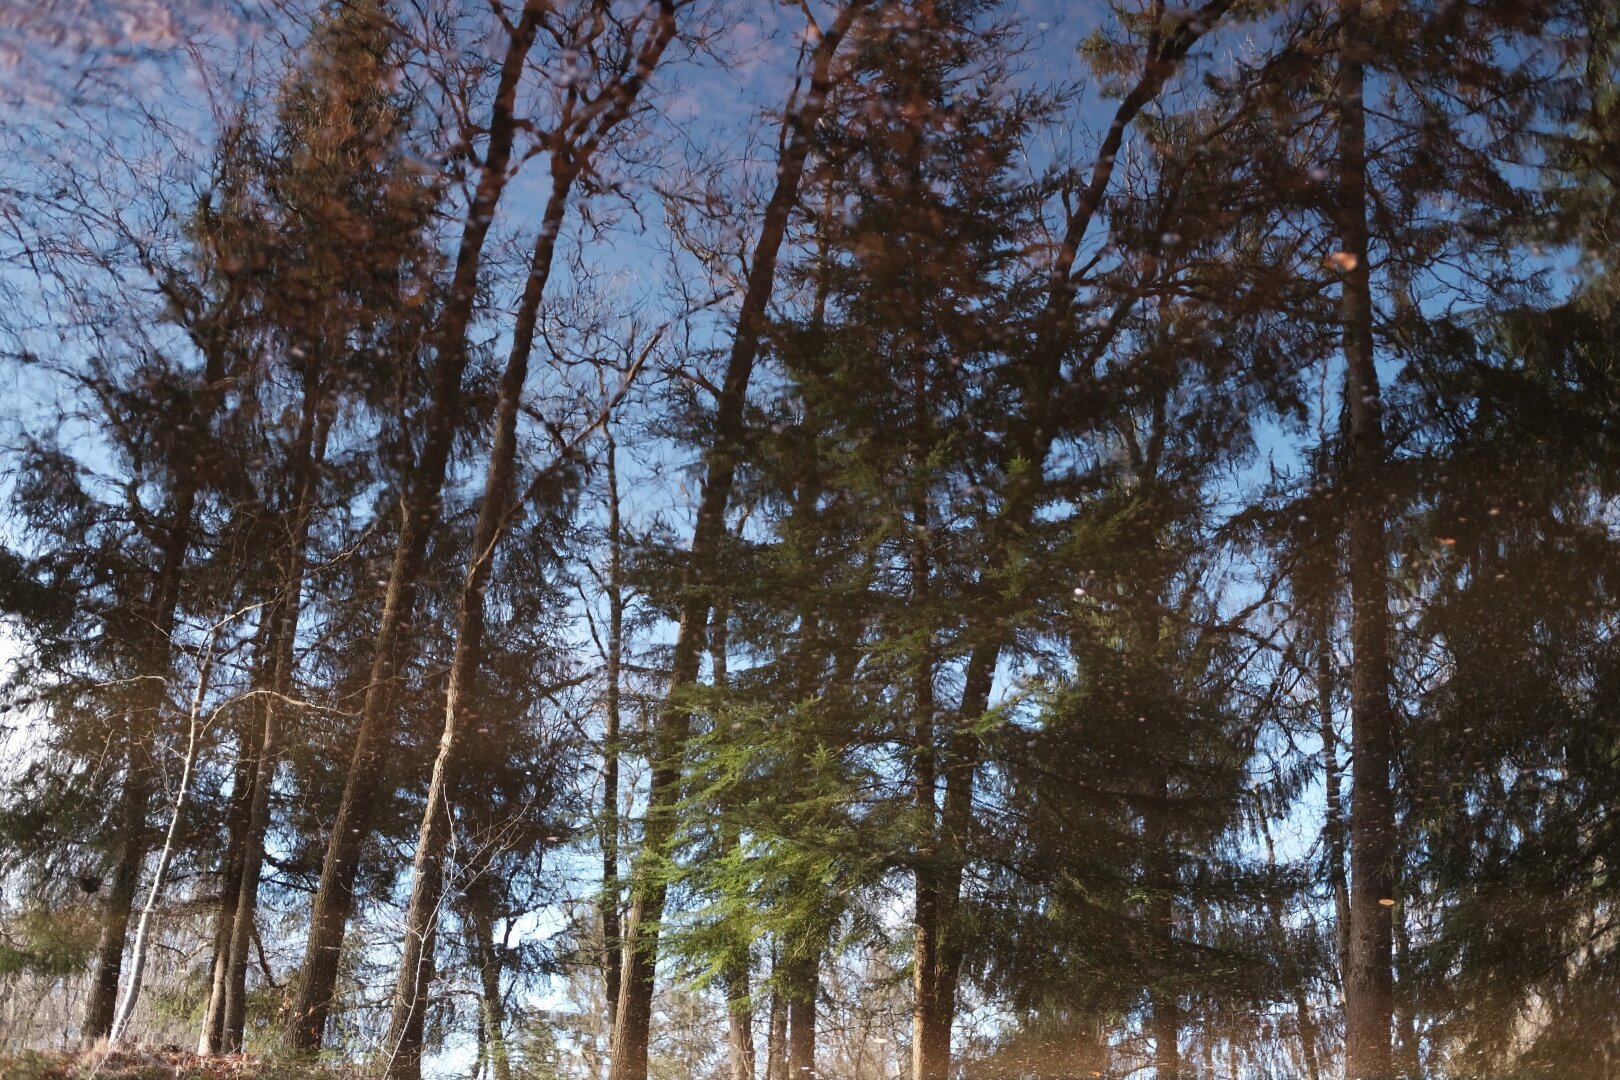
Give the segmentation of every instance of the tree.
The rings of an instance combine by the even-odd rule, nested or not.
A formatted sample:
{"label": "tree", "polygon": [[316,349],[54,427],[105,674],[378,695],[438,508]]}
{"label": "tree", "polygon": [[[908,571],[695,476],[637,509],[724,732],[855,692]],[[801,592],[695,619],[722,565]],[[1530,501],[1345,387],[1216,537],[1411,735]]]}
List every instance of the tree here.
{"label": "tree", "polygon": [[[764,210],[715,407],[714,436],[709,447],[685,576],[679,628],[671,667],[670,696],[675,699],[697,679],[710,601],[706,592],[715,574],[714,559],[722,534],[742,440],[742,414],[774,286],[776,266],[790,217],[796,208],[814,130],[827,107],[839,47],[867,6],[863,0],[848,0],[824,29],[812,18],[814,44],[807,61],[807,86],[801,98],[796,85],[783,114],[781,151],[774,187]],[[690,723],[677,699],[659,719],[653,747],[654,763],[641,856],[632,865],[624,933],[620,1001],[613,1011],[612,1080],[646,1080],[659,923],[668,887],[654,868],[674,832],[670,815],[679,794],[681,763]]]}
{"label": "tree", "polygon": [[506,43],[491,101],[485,141],[443,305],[431,335],[434,355],[428,400],[411,420],[422,446],[404,471],[396,545],[387,580],[382,617],[374,641],[372,662],[342,797],[332,822],[289,1031],[291,1046],[306,1053],[318,1050],[332,998],[342,937],[354,907],[354,880],[366,827],[365,817],[377,777],[378,754],[386,731],[390,692],[405,644],[405,632],[413,613],[419,572],[439,509],[454,433],[454,420],[460,408],[461,381],[469,356],[468,332],[474,318],[483,250],[498,205],[510,179],[514,143],[518,132],[517,93],[546,8],[539,0],[527,0],[516,23],[502,20]]}

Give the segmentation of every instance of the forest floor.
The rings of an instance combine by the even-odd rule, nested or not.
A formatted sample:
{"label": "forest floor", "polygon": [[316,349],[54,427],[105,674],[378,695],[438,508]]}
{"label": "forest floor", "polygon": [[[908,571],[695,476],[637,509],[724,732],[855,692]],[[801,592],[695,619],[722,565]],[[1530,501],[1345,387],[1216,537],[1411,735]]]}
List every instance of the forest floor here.
{"label": "forest floor", "polygon": [[25,1052],[15,1055],[0,1054],[0,1080],[358,1080],[361,1074],[354,1069],[270,1059],[248,1055],[200,1056],[173,1046],[124,1048],[115,1051],[95,1050],[76,1053],[56,1052]]}

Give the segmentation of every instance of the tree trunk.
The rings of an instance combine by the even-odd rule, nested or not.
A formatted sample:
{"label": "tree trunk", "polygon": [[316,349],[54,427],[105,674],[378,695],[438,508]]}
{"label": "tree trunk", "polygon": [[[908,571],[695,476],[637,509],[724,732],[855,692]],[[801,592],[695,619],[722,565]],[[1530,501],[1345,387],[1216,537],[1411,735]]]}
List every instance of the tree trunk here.
{"label": "tree trunk", "polygon": [[199,1053],[240,1052],[244,1040],[248,951],[255,931],[257,898],[269,817],[269,799],[279,759],[279,715],[293,689],[298,623],[319,464],[324,460],[332,412],[322,407],[321,368],[312,362],[306,370],[301,417],[289,461],[295,484],[289,541],[279,573],[278,594],[268,610],[269,632],[265,637],[267,677],[259,681],[257,749],[251,753],[244,744],[242,759],[252,766],[243,785],[246,796],[234,876],[226,877],[221,904],[222,929],[218,937],[211,992]]}
{"label": "tree trunk", "polygon": [[276,672],[271,694],[266,698],[262,736],[257,759],[240,886],[228,964],[222,1040],[226,1052],[241,1051],[245,1031],[247,954],[254,935],[259,885],[270,818],[270,798],[278,766],[281,716],[295,687],[296,642],[310,528],[316,494],[316,468],[324,458],[330,413],[313,400],[306,408],[306,418],[313,421],[313,438],[300,473],[291,551],[277,615],[282,624],[276,636]]}
{"label": "tree trunk", "polygon": [[624,591],[622,558],[623,546],[616,461],[616,447],[609,429],[607,439],[606,468],[609,498],[609,633],[607,645],[601,846],[602,850],[602,893],[599,904],[603,938],[603,971],[608,1032],[613,1030],[621,983],[621,901],[619,874],[620,741],[621,737]]}
{"label": "tree trunk", "polygon": [[129,921],[145,851],[146,814],[153,792],[132,731],[125,733],[127,772],[120,798],[121,844],[104,905],[94,967],[81,1035],[87,1043],[107,1037],[112,1029]]}
{"label": "tree trunk", "polygon": [[[1171,876],[1165,873],[1154,883],[1157,893],[1149,903],[1148,919],[1155,942],[1155,970],[1149,995],[1150,1013],[1149,1024],[1154,1046],[1154,1080],[1180,1080],[1182,1069],[1180,1046],[1181,1009],[1178,996],[1173,986],[1175,948],[1175,912],[1172,890],[1175,884]],[[1167,848],[1173,841],[1167,830],[1160,828],[1159,842]],[[1167,979],[1171,981],[1171,986],[1165,985]]]}
{"label": "tree trunk", "polygon": [[793,962],[786,998],[788,1029],[786,1039],[786,1072],[790,1080],[803,1080],[815,1071],[816,1009],[819,986],[820,948],[818,943],[811,943],[812,953]]}
{"label": "tree trunk", "polygon": [[1324,783],[1326,798],[1324,830],[1327,849],[1327,872],[1333,896],[1335,919],[1335,980],[1342,986],[1349,953],[1350,922],[1345,833],[1342,805],[1342,780],[1337,748],[1339,741],[1333,713],[1333,680],[1331,645],[1331,622],[1325,615],[1318,664],[1318,708],[1324,763]]}
{"label": "tree trunk", "polygon": [[[728,1056],[731,1080],[754,1080],[755,1072],[754,1019],[751,996],[749,943],[727,942],[734,950],[740,943],[741,951],[728,957],[723,966],[721,981],[727,1004],[728,1029],[727,1034]],[[711,614],[710,649],[714,686],[722,691],[728,686],[727,611],[723,605],[717,605]],[[727,808],[722,807],[721,850],[731,850],[739,845],[736,827],[726,818]]]}
{"label": "tree trunk", "polygon": [[766,1055],[766,1080],[787,1080],[787,1047],[789,1024],[789,1011],[778,975],[784,970],[779,955],[779,945],[773,945],[771,969],[772,979],[772,989],[770,997]]}
{"label": "tree trunk", "polygon": [[151,923],[167,882],[168,871],[175,853],[176,839],[183,822],[189,799],[191,780],[196,764],[203,724],[202,714],[212,668],[214,647],[220,627],[216,626],[208,639],[200,664],[190,711],[186,747],[180,779],[163,845],[136,931],[127,983],[110,1027],[108,1043],[116,1044],[123,1039],[143,986],[144,970],[150,942]]}
{"label": "tree trunk", "polygon": [[[913,952],[912,1080],[944,1080],[949,1071],[951,1030],[955,1012],[947,1003],[943,975],[945,921],[938,850],[920,850],[914,875]],[[917,807],[938,843],[933,748],[919,744],[916,749],[914,786]],[[932,716],[931,694],[918,700],[918,716]],[[920,720],[917,738],[932,737],[932,719],[927,720],[926,733]]]}
{"label": "tree trunk", "polygon": [[746,968],[736,965],[727,969],[724,988],[728,1001],[728,1022],[727,1041],[731,1080],[755,1080],[755,1049],[753,1027],[753,1011],[749,1003],[749,982]]}
{"label": "tree trunk", "polygon": [[421,1024],[413,1021],[426,1007],[418,998],[428,983],[417,969],[432,962],[427,949],[434,933],[444,873],[442,862],[452,826],[447,790],[457,767],[462,729],[471,712],[467,705],[481,663],[485,621],[484,595],[499,542],[522,505],[513,503],[518,418],[542,303],[574,180],[588,168],[601,139],[627,116],[676,31],[673,1],[661,0],[658,17],[637,51],[634,69],[602,97],[611,104],[586,127],[554,132],[549,143],[552,185],[536,239],[496,405],[491,453],[468,565],[459,598],[455,648],[448,678],[444,727],[430,782],[413,865],[413,886],[407,911],[403,954],[396,983],[388,1043],[390,1080],[412,1080],[419,1075]]}
{"label": "tree trunk", "polygon": [[511,1062],[505,1036],[506,1019],[500,981],[502,967],[495,941],[494,894],[489,889],[475,888],[469,896],[467,905],[469,928],[476,944],[476,962],[479,974],[481,1026],[484,1036],[485,1053],[491,1063],[494,1080],[512,1080]]}
{"label": "tree trunk", "polygon": [[[1180,1034],[1180,1007],[1173,992],[1167,992],[1161,988],[1155,988],[1152,994],[1150,1023],[1154,1045],[1154,1080],[1180,1080],[1181,1073]],[[1162,912],[1157,912],[1154,919],[1162,918]]]}
{"label": "tree trunk", "polygon": [[[269,705],[260,699],[247,712],[248,719],[239,725],[237,733],[238,751],[232,778],[232,794],[227,817],[227,849],[221,864],[219,905],[216,911],[209,998],[198,1046],[198,1054],[207,1055],[219,1052],[223,1033],[225,990],[228,978],[229,956],[244,863],[255,776],[255,758],[252,744],[263,722],[252,722]],[[254,687],[260,687],[272,680],[268,670],[273,666],[275,647],[272,638],[275,618],[267,616],[262,620],[254,641]]]}
{"label": "tree trunk", "polygon": [[[431,1001],[430,986],[436,975],[435,947],[437,930],[434,924],[423,947],[422,959],[417,968],[417,983],[412,992],[412,1007],[406,1020],[400,1043],[404,1054],[409,1054],[409,1075],[420,1076],[420,1063],[426,1023],[426,1014]],[[399,1058],[401,1051],[397,1050],[390,1062],[391,1067]]]}
{"label": "tree trunk", "polygon": [[962,881],[967,859],[976,773],[982,757],[982,742],[967,726],[977,721],[988,708],[993,676],[988,650],[975,650],[969,660],[955,727],[948,740],[944,768],[944,798],[938,834],[937,871],[932,900],[935,906],[932,983],[923,1022],[929,1045],[929,1065],[942,1077],[950,1072],[950,1049],[963,956],[963,935],[959,921]]}
{"label": "tree trunk", "polygon": [[[912,675],[912,744],[913,800],[921,838],[914,858],[912,1080],[944,1080],[949,1071],[954,989],[947,989],[949,944],[947,926],[951,916],[953,851],[951,838],[945,835],[939,803],[940,754],[937,744],[936,692],[934,683],[938,661],[933,628],[928,626]],[[927,478],[919,470],[909,495],[908,604],[917,610],[927,610],[932,596],[932,497]],[[925,358],[919,354],[912,359],[912,455],[919,461],[926,459],[935,447]]]}
{"label": "tree trunk", "polygon": [[310,929],[289,1028],[289,1046],[297,1053],[312,1054],[320,1048],[336,984],[340,948],[354,904],[354,886],[363,842],[370,831],[369,812],[378,778],[378,754],[384,742],[393,684],[413,614],[417,578],[437,516],[452,443],[462,377],[469,356],[466,335],[475,305],[483,248],[500,198],[510,177],[517,89],[542,16],[551,6],[543,0],[526,0],[521,17],[512,29],[498,78],[483,165],[465,222],[447,302],[437,332],[432,395],[424,425],[424,444],[401,501],[401,518],[368,680],[343,793],[332,826],[310,915]]}
{"label": "tree trunk", "polygon": [[224,980],[224,997],[217,1049],[227,1053],[239,1052],[242,1048],[245,1029],[246,995],[246,973],[249,948],[255,934],[257,898],[262,869],[265,837],[268,827],[270,793],[279,759],[278,732],[280,704],[267,700],[261,739],[256,759],[253,793],[237,900],[233,910],[233,920]]}
{"label": "tree trunk", "polygon": [[404,948],[396,982],[388,1042],[391,1056],[387,1076],[399,1080],[419,1075],[420,1046],[409,1043],[414,1019],[422,1008],[416,996],[426,987],[420,969],[427,961],[426,947],[434,932],[444,873],[442,862],[452,827],[448,789],[458,762],[462,731],[472,712],[468,702],[481,662],[485,622],[484,595],[500,538],[510,520],[516,460],[516,428],[538,313],[575,172],[557,171],[542,222],[507,364],[500,385],[495,415],[491,455],[467,568],[459,597],[454,654],[448,678],[444,726],[430,781],[412,869],[413,885],[406,914]]}
{"label": "tree trunk", "polygon": [[[148,771],[150,745],[163,704],[171,662],[172,636],[178,609],[181,573],[193,538],[195,507],[205,450],[193,445],[191,455],[171,464],[173,491],[164,557],[151,588],[148,621],[152,633],[143,656],[148,668],[127,717],[122,740],[126,769],[119,810],[121,844],[105,902],[81,1036],[88,1043],[107,1037],[112,1029],[123,955],[139,874],[147,849],[147,810],[154,791]],[[215,415],[224,371],[224,351],[213,342],[208,328],[198,327],[192,331],[206,359],[190,428],[195,439],[204,439]]]}
{"label": "tree trunk", "polygon": [[1360,0],[1340,0],[1342,31],[1339,80],[1340,234],[1344,275],[1341,306],[1349,411],[1351,507],[1348,531],[1354,663],[1350,683],[1353,769],[1350,816],[1350,938],[1346,980],[1346,1074],[1349,1080],[1393,1080],[1391,1029],[1393,1014],[1392,955],[1392,913],[1396,850],[1391,772],[1394,744],[1384,510],[1379,490],[1385,450],[1379,380],[1375,364],[1367,218],[1367,176],[1364,89],[1364,41]]}
{"label": "tree trunk", "polygon": [[[912,1080],[943,1080],[949,1072],[955,989],[950,958],[955,948],[948,929],[951,913],[949,872],[940,865],[948,857],[937,849],[945,840],[937,826],[934,830],[934,850],[919,852],[914,878],[913,953]],[[934,803],[932,751],[920,752],[915,783],[918,808],[925,817],[936,819]]]}
{"label": "tree trunk", "polygon": [[[839,44],[868,0],[848,0],[814,46],[809,89],[796,110],[791,104],[785,118],[783,148],[753,257],[716,409],[714,434],[695,523],[685,590],[672,664],[670,697],[697,680],[707,620],[712,563],[725,530],[725,519],[743,435],[743,410],[773,287],[778,256],[797,197],[814,128],[824,113],[832,80],[832,62]],[[647,1080],[658,935],[667,889],[654,866],[663,856],[674,833],[673,820],[690,720],[681,707],[667,706],[658,720],[654,735],[654,757],[644,829],[643,851],[631,869],[629,907],[625,918],[621,989],[614,1019],[609,1080]]]}

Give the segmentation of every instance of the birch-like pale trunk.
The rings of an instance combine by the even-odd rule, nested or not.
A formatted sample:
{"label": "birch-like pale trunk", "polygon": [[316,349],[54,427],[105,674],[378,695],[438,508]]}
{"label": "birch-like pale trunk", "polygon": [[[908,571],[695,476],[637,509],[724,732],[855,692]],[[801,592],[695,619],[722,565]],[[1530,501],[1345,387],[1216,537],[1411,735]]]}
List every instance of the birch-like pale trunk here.
{"label": "birch-like pale trunk", "polygon": [[223,621],[212,628],[206,643],[189,709],[187,742],[180,781],[163,846],[137,927],[126,987],[113,1019],[108,1041],[115,1045],[122,1041],[141,991],[153,917],[167,881],[167,876],[174,854],[176,839],[184,819],[203,726],[202,709],[212,669],[214,650]]}

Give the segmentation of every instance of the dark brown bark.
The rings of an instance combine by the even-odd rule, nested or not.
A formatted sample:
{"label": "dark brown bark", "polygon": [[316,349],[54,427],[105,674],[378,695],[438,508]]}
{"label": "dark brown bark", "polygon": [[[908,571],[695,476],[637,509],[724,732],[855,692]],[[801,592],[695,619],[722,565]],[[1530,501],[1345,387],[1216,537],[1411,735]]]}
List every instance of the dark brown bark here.
{"label": "dark brown bark", "polygon": [[814,944],[804,956],[796,958],[789,967],[790,975],[785,992],[787,1023],[785,1054],[786,1073],[790,1080],[801,1080],[814,1072],[816,1039],[816,1010],[819,987],[820,947]]}
{"label": "dark brown bark", "polygon": [[[938,659],[930,627],[912,671],[912,746],[913,798],[921,837],[914,868],[912,1080],[945,1080],[949,1067],[951,1012],[943,987],[948,864],[950,857],[941,828],[938,783],[940,761],[936,741],[936,696],[934,683]],[[931,602],[933,569],[930,536],[934,517],[926,476],[915,476],[910,494],[910,536],[908,544],[909,606],[926,612]],[[918,461],[927,458],[934,447],[925,361],[920,354],[912,362],[912,453]]]}
{"label": "dark brown bark", "polygon": [[1378,373],[1375,364],[1367,218],[1367,173],[1364,89],[1365,39],[1360,0],[1339,0],[1342,28],[1339,80],[1340,266],[1344,273],[1341,307],[1349,411],[1350,509],[1348,558],[1351,595],[1351,631],[1354,660],[1350,683],[1353,770],[1350,815],[1350,941],[1345,983],[1347,1080],[1394,1080],[1390,1028],[1393,1020],[1392,921],[1396,838],[1391,773],[1394,745],[1394,718],[1390,692],[1389,618],[1385,514],[1379,489],[1385,449]]}
{"label": "dark brown bark", "polygon": [[138,876],[146,849],[147,809],[153,794],[141,754],[132,731],[126,737],[127,772],[120,798],[120,847],[103,910],[89,996],[81,1034],[87,1043],[105,1038],[111,1031],[131,910],[138,886]]}
{"label": "dark brown bark", "polygon": [[246,976],[249,952],[256,930],[257,899],[262,870],[265,838],[268,829],[270,793],[279,759],[279,702],[267,701],[256,755],[251,806],[237,896],[232,912],[232,926],[223,978],[224,993],[216,1051],[234,1054],[242,1049],[246,1018]]}
{"label": "dark brown bark", "polygon": [[255,725],[250,725],[241,732],[240,749],[233,775],[232,797],[227,816],[227,847],[220,869],[221,895],[216,909],[210,980],[210,999],[197,1052],[205,1055],[215,1053],[220,1046],[224,1019],[223,1001],[227,975],[230,937],[233,930],[244,856],[245,837],[252,795],[252,759],[249,748]]}
{"label": "dark brown bark", "polygon": [[521,16],[512,29],[502,64],[489,124],[484,163],[467,214],[446,305],[435,333],[436,351],[431,402],[423,422],[424,444],[401,501],[401,520],[345,787],[332,826],[310,918],[310,930],[289,1026],[289,1046],[296,1052],[310,1054],[319,1050],[336,983],[340,948],[354,905],[354,887],[361,849],[370,829],[368,814],[378,777],[378,754],[385,741],[391,694],[406,633],[413,614],[417,579],[428,541],[438,516],[468,353],[466,336],[473,314],[484,244],[509,177],[517,119],[514,112],[519,82],[541,18],[550,5],[543,0],[526,0]]}
{"label": "dark brown bark", "polygon": [[[840,43],[869,0],[848,0],[812,51],[809,86],[801,101],[791,101],[784,121],[782,150],[772,194],[766,206],[716,407],[714,434],[698,506],[669,684],[671,699],[697,680],[709,607],[714,557],[725,531],[725,519],[743,435],[743,410],[767,315],[779,253],[798,195],[814,128],[824,113],[833,80],[832,65]],[[670,704],[657,720],[642,855],[633,864],[624,934],[622,980],[612,1039],[610,1080],[646,1080],[658,942],[657,925],[663,913],[667,887],[654,869],[674,834],[673,816],[691,719],[678,704]]]}
{"label": "dark brown bark", "polygon": [[228,959],[221,1046],[226,1053],[242,1050],[246,1008],[246,977],[249,947],[255,937],[257,904],[270,812],[270,795],[279,763],[281,720],[295,686],[296,644],[308,548],[317,493],[318,470],[325,457],[332,412],[325,405],[322,370],[312,362],[306,373],[302,415],[292,457],[295,486],[289,542],[275,614],[276,622],[274,679],[264,700],[263,723],[257,755],[239,891]]}
{"label": "dark brown bark", "polygon": [[[1160,873],[1153,882],[1155,894],[1149,903],[1148,919],[1154,940],[1156,968],[1149,994],[1149,1026],[1154,1045],[1155,1080],[1181,1080],[1182,1062],[1180,1048],[1181,1026],[1181,1008],[1179,998],[1174,988],[1175,927],[1176,923],[1173,893],[1175,882],[1171,873]],[[1155,829],[1158,845],[1167,852],[1175,842],[1170,830],[1161,827]],[[1168,783],[1160,788],[1160,798],[1169,798]]]}
{"label": "dark brown bark", "polygon": [[423,960],[416,969],[418,978],[411,997],[413,1005],[405,1021],[401,1044],[404,1049],[395,1053],[392,1060],[397,1062],[401,1053],[409,1054],[413,1063],[411,1073],[420,1076],[420,1059],[426,1023],[426,1016],[430,1000],[430,986],[436,975],[436,960],[434,952],[436,928],[429,933],[423,952]]}
{"label": "dark brown bark", "polygon": [[[755,1071],[754,1018],[751,996],[749,942],[732,942],[734,952],[725,961],[721,975],[721,983],[727,1005],[727,1036],[728,1058],[732,1080],[754,1080]],[[728,686],[727,612],[724,606],[717,606],[712,613],[709,640],[714,685],[719,690]],[[730,850],[738,845],[736,825],[722,817],[722,850]]]}
{"label": "dark brown bark", "polygon": [[[1181,1029],[1181,1016],[1179,1004],[1174,993],[1156,987],[1151,995],[1150,1028],[1154,1044],[1154,1080],[1180,1080],[1181,1073],[1180,1033]],[[1165,917],[1162,910],[1155,913],[1155,922]]]}
{"label": "dark brown bark", "polygon": [[749,983],[746,969],[737,964],[727,969],[724,989],[728,1000],[728,1025],[727,1036],[728,1056],[732,1080],[755,1080],[755,1047],[753,1029],[753,1011],[749,1004]]}

